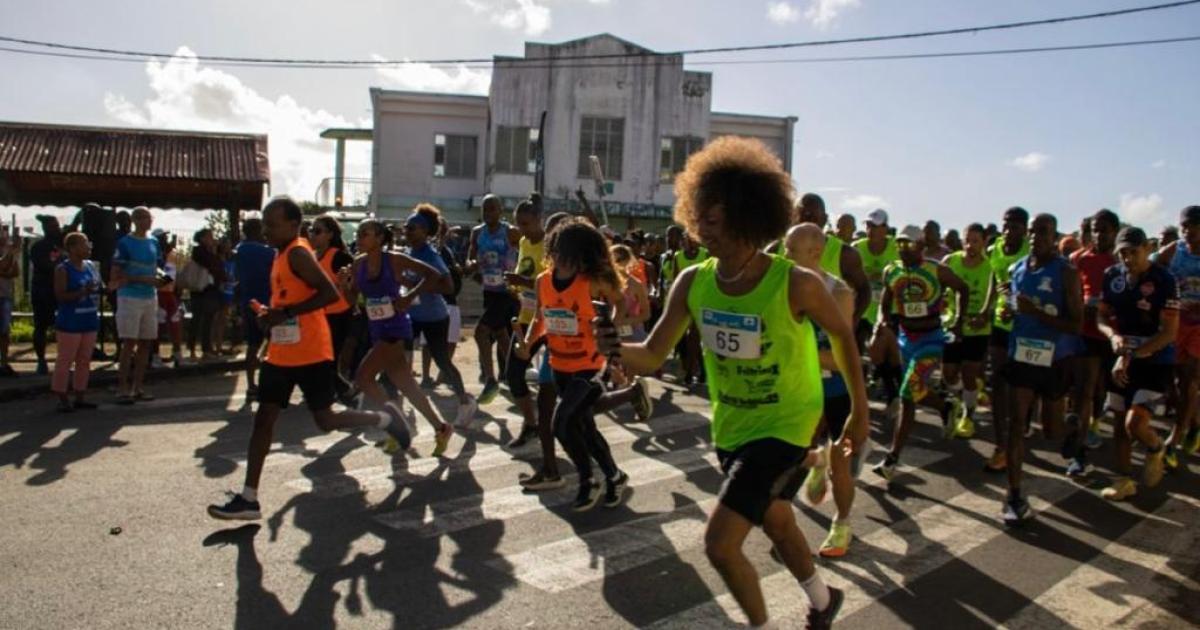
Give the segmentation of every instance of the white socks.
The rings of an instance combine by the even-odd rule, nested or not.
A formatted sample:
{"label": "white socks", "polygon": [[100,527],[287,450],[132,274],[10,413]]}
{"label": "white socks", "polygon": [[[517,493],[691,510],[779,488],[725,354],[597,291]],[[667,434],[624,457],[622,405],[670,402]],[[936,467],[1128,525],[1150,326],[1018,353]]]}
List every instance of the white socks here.
{"label": "white socks", "polygon": [[248,486],[244,486],[241,492],[242,498],[249,502],[257,502],[257,492],[255,488]]}
{"label": "white socks", "polygon": [[831,597],[830,592],[827,586],[821,579],[818,573],[814,572],[812,576],[806,580],[799,582],[806,593],[814,610],[823,611],[830,605]]}

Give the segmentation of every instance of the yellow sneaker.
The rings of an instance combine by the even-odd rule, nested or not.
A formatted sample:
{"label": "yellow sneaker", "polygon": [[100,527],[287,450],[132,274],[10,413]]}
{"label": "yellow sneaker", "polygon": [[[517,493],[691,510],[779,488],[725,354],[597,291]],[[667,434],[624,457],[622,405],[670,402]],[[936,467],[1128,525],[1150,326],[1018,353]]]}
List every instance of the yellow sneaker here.
{"label": "yellow sneaker", "polygon": [[1146,457],[1143,469],[1142,481],[1146,488],[1152,488],[1160,483],[1164,475],[1164,458],[1165,448],[1161,447],[1156,453],[1148,453]]}
{"label": "yellow sneaker", "polygon": [[1192,427],[1188,434],[1183,447],[1184,452],[1190,455],[1193,455],[1200,451],[1200,428]]}
{"label": "yellow sneaker", "polygon": [[444,454],[448,446],[449,441],[453,434],[453,428],[447,423],[443,423],[441,428],[436,431],[435,438],[435,447],[432,453],[433,457],[438,457]]}
{"label": "yellow sneaker", "polygon": [[849,523],[841,523],[834,521],[826,538],[819,549],[819,556],[830,558],[843,557],[847,552],[852,536]]}
{"label": "yellow sneaker", "polygon": [[1137,489],[1136,483],[1130,477],[1122,477],[1115,480],[1111,486],[1102,490],[1101,495],[1104,499],[1112,501],[1120,501],[1132,496],[1136,495]]}
{"label": "yellow sneaker", "polygon": [[960,439],[969,439],[973,437],[975,429],[973,421],[966,415],[960,418],[954,429],[953,436]]}

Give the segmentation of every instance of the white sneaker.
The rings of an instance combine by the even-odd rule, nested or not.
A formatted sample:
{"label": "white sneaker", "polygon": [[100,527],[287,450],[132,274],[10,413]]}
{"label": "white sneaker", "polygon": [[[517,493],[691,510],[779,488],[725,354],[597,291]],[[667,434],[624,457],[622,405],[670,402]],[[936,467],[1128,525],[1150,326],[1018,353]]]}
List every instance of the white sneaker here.
{"label": "white sneaker", "polygon": [[462,429],[469,428],[474,422],[475,416],[478,411],[478,404],[475,398],[468,396],[468,401],[464,403],[459,404],[454,422],[455,426]]}

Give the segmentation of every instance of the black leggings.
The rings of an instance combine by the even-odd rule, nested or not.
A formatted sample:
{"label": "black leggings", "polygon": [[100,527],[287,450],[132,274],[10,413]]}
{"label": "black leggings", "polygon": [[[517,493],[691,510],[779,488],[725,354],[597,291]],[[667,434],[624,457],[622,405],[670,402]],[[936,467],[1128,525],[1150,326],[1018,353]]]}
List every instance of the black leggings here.
{"label": "black leggings", "polygon": [[585,371],[568,373],[555,370],[554,374],[559,400],[554,412],[553,424],[556,437],[575,467],[581,484],[590,482],[592,478],[592,459],[594,459],[607,479],[615,478],[618,471],[607,442],[600,433],[595,423],[593,405],[602,393],[602,388],[599,383],[593,380],[597,371]]}
{"label": "black leggings", "polygon": [[450,321],[448,317],[442,320],[431,322],[422,322],[412,321],[412,338],[406,341],[406,347],[411,351],[414,346],[415,339],[420,335],[424,336],[426,348],[440,372],[447,380],[456,395],[462,396],[466,393],[460,372],[454,365],[449,352],[448,336]]}
{"label": "black leggings", "polygon": [[519,338],[514,334],[510,343],[509,358],[506,367],[505,378],[510,391],[516,399],[523,399],[531,394],[526,378],[526,373],[538,351],[545,344],[545,337],[540,337],[529,349],[530,360],[522,360],[513,351]]}

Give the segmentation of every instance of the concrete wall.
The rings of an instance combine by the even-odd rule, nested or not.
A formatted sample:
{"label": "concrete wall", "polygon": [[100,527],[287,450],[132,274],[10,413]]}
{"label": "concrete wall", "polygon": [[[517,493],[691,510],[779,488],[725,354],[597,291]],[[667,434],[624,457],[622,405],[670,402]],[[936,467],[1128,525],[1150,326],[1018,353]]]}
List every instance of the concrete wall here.
{"label": "concrete wall", "polygon": [[793,149],[793,137],[795,117],[773,117],[713,112],[711,116],[710,133],[707,137],[711,140],[726,135],[749,137],[760,140],[779,157],[786,171],[791,172]]}

